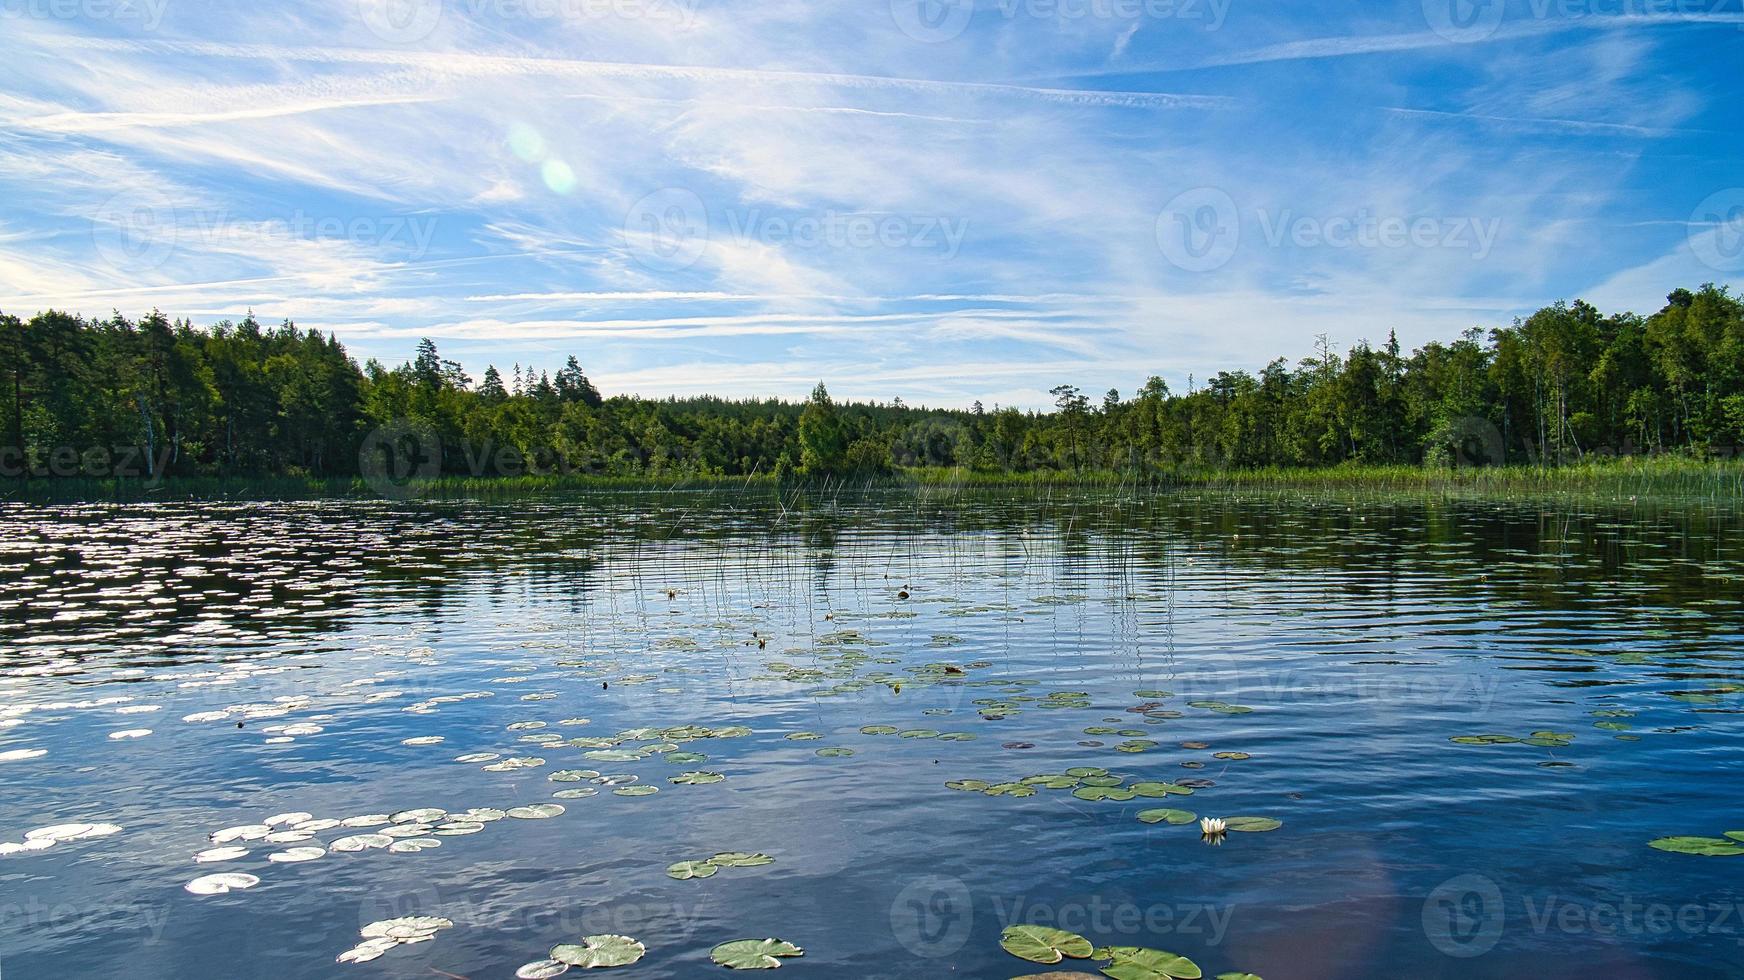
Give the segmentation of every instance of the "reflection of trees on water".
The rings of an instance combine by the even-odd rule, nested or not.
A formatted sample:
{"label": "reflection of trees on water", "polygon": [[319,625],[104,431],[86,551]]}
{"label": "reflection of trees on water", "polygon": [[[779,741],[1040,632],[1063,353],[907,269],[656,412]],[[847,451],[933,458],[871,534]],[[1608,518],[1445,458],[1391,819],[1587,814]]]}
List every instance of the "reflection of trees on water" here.
{"label": "reflection of trees on water", "polygon": [[[434,621],[465,598],[512,606],[528,590],[579,611],[602,590],[627,591],[642,603],[683,582],[709,583],[714,601],[796,602],[795,593],[891,589],[920,567],[985,593],[994,577],[1093,601],[1133,596],[1169,603],[1185,569],[1290,580],[1352,601],[1391,601],[1405,589],[1450,591],[1476,605],[1504,600],[1549,614],[1592,612],[1595,604],[1615,606],[1614,616],[1729,600],[1744,569],[1735,550],[1740,515],[1716,506],[1569,505],[1391,498],[1353,503],[1349,498],[1250,494],[888,490],[818,497],[756,490],[661,494],[584,494],[499,502],[188,504],[93,508],[11,508],[0,514],[0,536],[9,541],[0,575],[0,639],[14,663],[36,656],[138,648],[145,639],[178,638],[140,655],[149,663],[348,629],[361,599],[409,602]],[[1711,613],[1661,622],[1671,635],[1707,636],[1733,610],[1713,604]],[[1117,644],[1160,632],[1115,604]],[[198,639],[216,621],[241,633]],[[618,612],[649,615],[640,605]]]}

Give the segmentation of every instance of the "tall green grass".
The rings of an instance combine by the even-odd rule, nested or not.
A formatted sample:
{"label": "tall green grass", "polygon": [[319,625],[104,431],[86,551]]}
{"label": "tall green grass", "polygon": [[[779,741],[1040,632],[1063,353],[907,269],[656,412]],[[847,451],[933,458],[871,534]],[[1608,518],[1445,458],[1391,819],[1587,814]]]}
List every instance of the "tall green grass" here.
{"label": "tall green grass", "polygon": [[[959,468],[916,468],[878,477],[819,477],[779,482],[772,476],[694,477],[560,475],[508,477],[439,477],[417,487],[417,500],[494,499],[528,495],[610,491],[663,492],[746,490],[836,494],[907,487],[940,490],[1010,489],[1016,491],[1078,488],[1139,493],[1183,489],[1405,493],[1513,497],[1572,494],[1595,497],[1744,499],[1744,461],[1706,461],[1680,457],[1636,457],[1590,461],[1557,467],[1438,468],[1404,465],[1234,470],[1182,467],[1143,472],[1075,471],[986,472]],[[383,499],[383,495],[361,478],[268,477],[254,478],[193,476],[157,481],[130,479],[63,479],[0,482],[0,501],[41,503],[218,500]]]}

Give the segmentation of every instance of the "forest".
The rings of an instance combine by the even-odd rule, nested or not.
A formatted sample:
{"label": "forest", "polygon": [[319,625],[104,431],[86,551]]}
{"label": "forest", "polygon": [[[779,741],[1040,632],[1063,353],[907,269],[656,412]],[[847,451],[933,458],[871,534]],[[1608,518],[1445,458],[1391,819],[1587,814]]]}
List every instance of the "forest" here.
{"label": "forest", "polygon": [[9,477],[341,476],[355,475],[382,427],[411,428],[432,438],[440,472],[484,476],[560,473],[649,478],[879,474],[917,467],[959,467],[997,473],[1104,471],[1156,473],[1175,468],[1333,467],[1349,463],[1435,466],[1558,465],[1599,456],[1675,453],[1696,457],[1732,456],[1744,439],[1744,306],[1725,287],[1674,290],[1657,313],[1604,313],[1584,302],[1556,303],[1515,322],[1403,353],[1392,335],[1378,346],[1359,339],[1341,351],[1323,336],[1310,357],[1190,381],[1181,392],[1152,375],[1131,391],[1096,394],[1062,382],[1049,412],[976,404],[960,409],[833,401],[821,381],[806,401],[657,398],[601,394],[573,356],[554,370],[513,365],[507,378],[493,365],[476,381],[426,339],[404,365],[357,364],[335,338],[285,322],[269,329],[250,317],[201,327],[160,314],[95,320],[51,310],[29,317],[0,314],[0,361],[7,405],[0,431],[0,474]]}

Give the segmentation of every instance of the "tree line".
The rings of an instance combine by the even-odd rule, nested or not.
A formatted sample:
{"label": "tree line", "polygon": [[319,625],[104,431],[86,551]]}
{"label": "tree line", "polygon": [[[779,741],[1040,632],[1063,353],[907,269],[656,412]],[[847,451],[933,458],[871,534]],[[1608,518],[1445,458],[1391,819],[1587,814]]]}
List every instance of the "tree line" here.
{"label": "tree line", "polygon": [[1054,389],[1051,412],[998,408],[938,409],[890,403],[837,403],[820,382],[808,400],[604,397],[572,356],[555,373],[514,364],[507,378],[493,365],[477,381],[425,339],[411,361],[391,368],[372,360],[360,366],[333,337],[286,322],[268,329],[251,316],[202,328],[163,315],[95,320],[51,310],[28,318],[0,313],[0,375],[8,410],[0,431],[0,469],[9,475],[355,476],[372,433],[394,424],[431,435],[442,472],[490,475],[556,471],[634,477],[881,473],[900,468],[960,466],[989,471],[1158,471],[1173,467],[1324,467],[1345,463],[1558,464],[1602,454],[1730,455],[1744,440],[1744,302],[1712,284],[1673,291],[1652,315],[1604,314],[1586,302],[1556,303],[1510,324],[1402,353],[1393,335],[1378,347],[1360,340],[1341,352],[1322,336],[1313,355],[1293,364],[1279,357],[1257,372],[1223,371],[1178,393],[1153,375],[1127,397],[1115,389],[1096,397],[1066,383]]}

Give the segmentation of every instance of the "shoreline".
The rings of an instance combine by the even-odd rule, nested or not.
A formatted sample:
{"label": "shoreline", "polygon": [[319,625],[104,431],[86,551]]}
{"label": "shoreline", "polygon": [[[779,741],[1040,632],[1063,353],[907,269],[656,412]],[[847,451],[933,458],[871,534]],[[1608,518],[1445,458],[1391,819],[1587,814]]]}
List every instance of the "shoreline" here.
{"label": "shoreline", "polygon": [[156,480],[141,478],[43,478],[0,482],[0,504],[144,503],[175,501],[373,500],[406,502],[496,498],[572,493],[679,493],[745,491],[806,496],[909,489],[919,491],[1074,490],[1152,493],[1175,491],[1309,491],[1491,497],[1552,496],[1731,500],[1744,502],[1744,461],[1659,456],[1596,460],[1555,467],[1527,466],[1452,468],[1411,465],[1366,465],[1319,468],[1270,468],[1239,470],[1178,468],[1141,473],[1106,471],[979,471],[962,468],[919,468],[866,477],[685,476],[561,474],[518,477],[446,475],[412,483],[395,483],[356,476],[324,477],[272,476],[249,477],[177,476]]}

